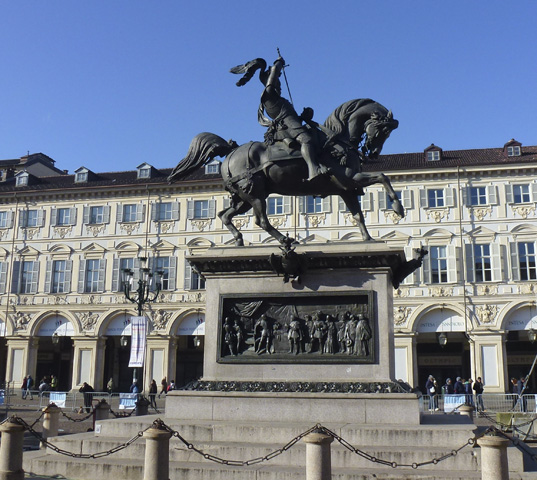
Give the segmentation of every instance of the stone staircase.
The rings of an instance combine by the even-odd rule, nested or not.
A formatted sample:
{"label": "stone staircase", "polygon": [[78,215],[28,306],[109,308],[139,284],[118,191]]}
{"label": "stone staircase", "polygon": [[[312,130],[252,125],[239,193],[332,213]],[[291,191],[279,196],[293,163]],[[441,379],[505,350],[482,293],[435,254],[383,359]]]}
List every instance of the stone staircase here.
{"label": "stone staircase", "polygon": [[[423,463],[447,454],[465,444],[474,434],[475,426],[459,416],[438,416],[449,423],[408,426],[341,424],[334,423],[324,425],[352,445],[377,458],[400,464]],[[186,421],[164,418],[165,423],[198,449],[213,456],[229,460],[243,461],[264,456],[279,449],[312,426],[298,423],[261,422],[257,423]],[[288,450],[266,462],[242,467],[219,464],[205,459],[176,438],[170,439],[170,479],[193,480],[207,479],[218,480],[303,480],[305,476],[306,445],[301,440]],[[457,454],[435,465],[431,464],[414,469],[407,467],[392,468],[367,460],[334,441],[331,448],[333,480],[395,479],[448,480],[481,478],[479,467],[479,448],[466,447]],[[79,459],[45,451],[24,453],[24,467],[26,471],[41,475],[62,475],[69,479],[84,480],[143,480],[144,440],[140,439],[127,448],[108,456],[95,459]],[[109,450],[125,442],[150,425],[158,416],[147,416],[100,421],[100,434],[86,433],[54,437],[50,442],[65,450],[78,453],[95,453]],[[511,479],[537,479],[537,473],[522,473],[524,461],[522,453],[513,447],[509,449]]]}

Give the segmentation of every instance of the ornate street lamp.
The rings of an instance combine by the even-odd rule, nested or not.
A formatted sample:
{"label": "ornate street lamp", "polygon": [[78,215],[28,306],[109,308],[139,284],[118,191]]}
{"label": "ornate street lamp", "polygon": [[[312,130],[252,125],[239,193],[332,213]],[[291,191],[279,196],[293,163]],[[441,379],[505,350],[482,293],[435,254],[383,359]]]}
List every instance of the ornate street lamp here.
{"label": "ornate street lamp", "polygon": [[438,336],[438,341],[441,347],[445,347],[446,343],[447,345],[448,339],[447,335],[445,332],[441,332]]}
{"label": "ornate street lamp", "polygon": [[[156,271],[155,291],[152,291],[153,281],[153,275],[147,265],[147,257],[139,257],[140,266],[138,274],[138,283],[137,288],[134,284],[134,271],[128,268],[123,270],[123,282],[124,294],[129,301],[137,305],[138,317],[142,316],[143,306],[148,303],[156,301],[160,292],[162,285],[162,281],[163,271]],[[133,380],[137,379],[137,371],[135,367],[133,374]]]}
{"label": "ornate street lamp", "polygon": [[533,329],[530,329],[528,332],[528,338],[531,343],[534,343],[537,339],[537,331]]}
{"label": "ornate street lamp", "polygon": [[139,257],[140,264],[138,284],[137,288],[134,288],[134,272],[130,269],[123,269],[123,280],[124,294],[128,300],[137,305],[138,316],[141,316],[144,304],[153,302],[158,298],[162,285],[162,277],[164,273],[163,271],[156,271],[156,285],[155,291],[151,291],[153,279],[153,275],[147,266],[147,257]]}

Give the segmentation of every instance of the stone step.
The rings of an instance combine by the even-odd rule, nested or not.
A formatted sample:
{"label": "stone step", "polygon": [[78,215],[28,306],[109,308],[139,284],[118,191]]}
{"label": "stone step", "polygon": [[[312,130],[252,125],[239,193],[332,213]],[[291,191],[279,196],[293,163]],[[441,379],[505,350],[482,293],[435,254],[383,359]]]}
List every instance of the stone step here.
{"label": "stone step", "polygon": [[[426,462],[449,455],[452,449],[431,447],[423,448],[404,446],[388,446],[362,447],[361,450],[372,457],[389,462],[409,465]],[[245,461],[266,456],[280,449],[283,445],[266,443],[260,444],[254,444],[250,442],[218,442],[204,443],[196,443],[195,447],[203,452],[226,460]],[[88,433],[68,436],[56,437],[51,440],[54,445],[69,452],[92,454],[108,451],[123,443],[126,439],[110,437],[92,437]],[[333,467],[356,468],[382,468],[382,464],[373,462],[351,451],[336,442],[331,445]],[[478,469],[478,450],[467,447],[454,456],[446,459],[441,463],[447,468],[462,468],[472,471]],[[272,459],[270,464],[305,466],[306,452],[306,445],[302,442],[298,442],[293,447]],[[178,462],[193,462],[200,461],[201,455],[173,438],[170,443],[170,460]],[[128,447],[115,453],[112,457],[125,459],[136,458],[143,458],[145,450],[145,441],[140,439]]]}
{"label": "stone step", "polygon": [[[97,459],[83,460],[66,457],[61,458],[57,455],[41,455],[33,459],[31,463],[32,471],[39,475],[62,475],[70,479],[83,480],[116,480],[120,479],[143,480],[143,459],[133,459],[127,464],[121,459],[115,459],[111,457]],[[301,466],[289,466],[273,465],[269,462],[259,465],[243,467],[237,467],[203,462],[170,462],[170,480],[201,480],[205,479],[218,480],[304,480],[305,474],[305,468]],[[406,479],[425,480],[458,480],[477,479],[481,478],[481,474],[477,472],[449,469],[440,464],[421,469],[393,468],[372,469],[368,468],[332,468],[332,480],[368,480],[372,478],[388,480],[402,480]],[[536,477],[511,476],[511,480]]]}
{"label": "stone step", "polygon": [[[402,426],[398,425],[381,425],[377,426],[353,424],[333,423],[324,426],[355,446],[364,446],[403,445],[419,447],[427,447],[431,445],[439,447],[457,448],[474,436],[475,425],[469,423],[442,425]],[[172,429],[178,432],[186,440],[192,443],[203,441],[216,441],[264,443],[265,442],[285,444],[313,426],[315,424],[267,422],[261,423],[213,422],[203,421],[194,423],[164,418],[164,422]],[[122,436],[129,438],[147,428],[158,416],[147,416],[145,417],[132,417],[99,422],[101,429],[99,436]]]}

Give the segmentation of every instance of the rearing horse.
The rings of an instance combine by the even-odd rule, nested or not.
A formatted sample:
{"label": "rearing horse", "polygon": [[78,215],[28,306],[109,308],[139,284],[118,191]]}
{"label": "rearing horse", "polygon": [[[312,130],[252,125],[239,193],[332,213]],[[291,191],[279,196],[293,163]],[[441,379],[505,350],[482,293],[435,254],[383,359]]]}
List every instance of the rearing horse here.
{"label": "rearing horse", "polygon": [[403,218],[404,210],[387,176],[381,173],[362,173],[361,162],[377,158],[391,131],[398,127],[398,122],[386,108],[371,99],[359,99],[347,102],[336,109],[321,126],[312,121],[305,120],[317,137],[319,145],[323,146],[319,161],[329,169],[329,173],[308,181],[308,169],[299,152],[281,142],[268,146],[261,142],[250,142],[239,146],[234,142],[229,142],[212,133],[201,133],[193,139],[186,155],[168,177],[170,183],[185,177],[188,173],[199,168],[217,156],[226,157],[222,163],[221,172],[225,187],[231,196],[230,206],[218,213],[222,221],[234,236],[236,245],[243,246],[243,236],[232,222],[233,217],[253,209],[256,224],[281,243],[287,245],[294,240],[284,235],[270,224],[266,210],[266,198],[273,193],[284,195],[308,195],[324,197],[331,195],[339,195],[358,224],[365,241],[373,241],[366,227],[359,199],[364,193],[362,188],[378,183],[382,184],[392,202],[393,210]]}

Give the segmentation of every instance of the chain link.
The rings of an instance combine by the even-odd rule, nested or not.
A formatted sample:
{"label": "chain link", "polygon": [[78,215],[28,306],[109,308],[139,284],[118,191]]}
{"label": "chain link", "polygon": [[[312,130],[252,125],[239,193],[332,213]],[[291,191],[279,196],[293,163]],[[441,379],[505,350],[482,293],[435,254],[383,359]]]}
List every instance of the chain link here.
{"label": "chain link", "polygon": [[67,414],[65,412],[61,411],[61,414],[70,421],[75,422],[82,422],[86,420],[94,415],[94,412],[91,412],[84,417],[82,418],[76,419],[72,417],[71,417]]}
{"label": "chain link", "polygon": [[129,414],[120,412],[118,413],[114,412],[112,408],[109,409],[109,410],[112,415],[116,418],[126,418],[131,416],[136,410],[136,408],[134,408],[128,413]]}

